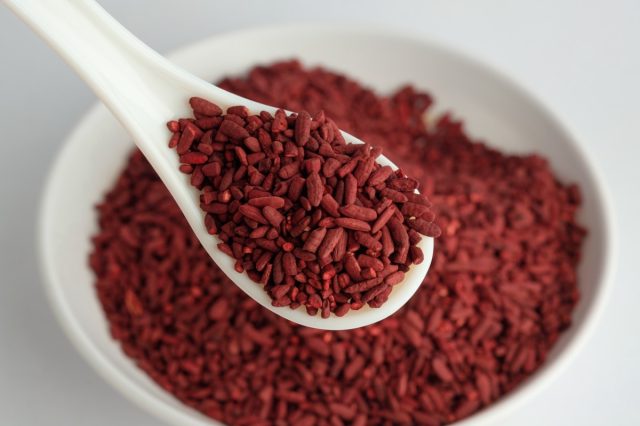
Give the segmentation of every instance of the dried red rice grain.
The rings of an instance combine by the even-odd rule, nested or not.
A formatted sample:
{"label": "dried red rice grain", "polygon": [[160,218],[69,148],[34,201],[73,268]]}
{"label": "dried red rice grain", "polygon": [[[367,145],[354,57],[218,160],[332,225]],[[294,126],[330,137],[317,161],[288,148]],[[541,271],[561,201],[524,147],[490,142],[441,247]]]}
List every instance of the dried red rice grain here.
{"label": "dried red rice grain", "polygon": [[[322,114],[313,118],[305,111],[289,117],[280,109],[273,118],[266,115],[250,116],[247,107],[235,106],[222,113],[216,105],[200,98],[190,99],[197,120],[183,119],[167,123],[168,128],[176,130],[175,122],[185,124],[177,129],[182,132],[176,148],[183,165],[191,166],[191,184],[201,190],[202,208],[206,213],[205,224],[210,235],[216,233],[225,244],[231,247],[237,272],[246,272],[252,279],[264,285],[264,289],[273,299],[274,306],[321,308],[323,318],[339,308],[343,316],[352,302],[363,302],[377,308],[387,300],[391,285],[398,285],[404,274],[395,274],[389,283],[373,289],[360,284],[383,278],[376,275],[388,264],[404,269],[423,260],[422,252],[416,245],[421,239],[419,231],[432,236],[439,235],[439,226],[433,223],[435,216],[428,207],[412,201],[408,207],[383,196],[382,191],[392,186],[397,190],[412,191],[417,187],[416,181],[387,166],[381,166],[374,161],[382,151],[367,145],[348,145],[340,138],[334,124]],[[297,302],[273,288],[294,275],[290,290],[310,296],[318,293],[308,288],[308,280],[317,279],[317,268],[322,268],[321,307],[312,297]],[[326,281],[346,269],[344,257],[347,252],[357,256],[363,272],[355,274],[351,265],[350,286],[329,285]],[[391,220],[392,247],[384,248],[374,235]],[[299,264],[292,252],[296,247],[316,255]],[[355,167],[341,179],[334,177],[335,171],[355,159]],[[285,252],[278,260],[277,273],[268,267],[272,253]],[[214,116],[218,121],[207,121],[207,128],[197,128],[201,116]],[[268,137],[274,142],[271,147],[263,146],[258,140]],[[219,150],[208,144],[210,140],[224,142]],[[360,287],[367,287],[366,294],[352,294]],[[213,202],[214,194],[218,194],[219,202]],[[255,251],[256,245],[267,253]],[[336,193],[342,204],[331,195]],[[429,212],[431,223],[424,218]],[[276,150],[276,142],[284,147]]]}
{"label": "dried red rice grain", "polygon": [[[343,129],[385,149],[386,155],[421,182],[421,190],[430,200],[414,197],[412,193],[384,190],[384,196],[426,205],[436,212],[442,230],[428,278],[408,304],[391,317],[368,327],[348,331],[328,332],[304,328],[266,311],[234,286],[212,262],[191,231],[175,203],[142,155],[137,151],[98,208],[99,225],[89,262],[96,275],[96,289],[112,334],[126,353],[160,386],[186,404],[229,425],[283,425],[307,418],[326,426],[336,417],[356,426],[390,424],[394,412],[410,413],[412,424],[434,426],[452,422],[489,404],[513,389],[539,367],[560,334],[570,326],[572,311],[578,297],[575,271],[584,231],[574,220],[580,201],[576,186],[565,186],[556,180],[544,159],[537,156],[507,156],[470,140],[459,123],[446,116],[428,128],[421,119],[431,102],[428,95],[407,87],[384,99],[346,77],[318,68],[307,71],[294,61],[254,68],[247,78],[224,80],[220,87],[265,103],[311,112],[314,119],[323,108]],[[432,370],[433,359],[444,359],[454,379],[443,383]],[[304,342],[316,338],[326,343],[329,355],[312,351]],[[259,129],[255,137],[263,148],[274,146],[270,133]],[[348,381],[345,370],[359,356],[365,365]],[[330,412],[339,403],[356,412],[352,420],[342,419],[342,411]],[[302,192],[305,180],[293,178],[287,194]],[[379,229],[383,251],[390,249],[388,227]],[[293,249],[296,258],[316,254]],[[308,286],[321,293],[322,285],[318,280]],[[306,292],[286,297],[307,301]],[[350,277],[343,271],[336,275],[341,283]],[[350,309],[363,304],[335,302]],[[520,368],[515,369],[518,352],[523,352]],[[271,274],[276,276],[279,262],[274,260]],[[405,376],[408,384],[399,386]]]}
{"label": "dried red rice grain", "polygon": [[194,112],[206,116],[218,116],[222,114],[222,110],[216,105],[204,99],[196,97],[192,97],[190,100],[190,105]]}

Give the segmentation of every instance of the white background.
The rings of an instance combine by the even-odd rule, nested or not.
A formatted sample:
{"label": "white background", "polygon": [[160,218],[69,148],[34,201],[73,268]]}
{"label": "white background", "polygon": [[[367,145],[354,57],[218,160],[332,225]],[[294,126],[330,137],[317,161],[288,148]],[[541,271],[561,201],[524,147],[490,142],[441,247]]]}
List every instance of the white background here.
{"label": "white background", "polygon": [[[540,1],[458,0],[426,1],[366,1],[326,0],[320,1],[104,0],[100,3],[137,35],[161,53],[215,33],[258,25],[304,21],[368,22],[409,29],[454,46],[503,70],[539,96],[572,130],[602,170],[614,200],[619,233],[618,270],[615,286],[605,313],[592,339],[567,371],[543,393],[501,424],[510,425],[640,425],[640,284],[637,279],[640,224],[640,0],[617,1],[553,0]],[[96,375],[74,350],[55,321],[45,299],[37,269],[35,249],[35,221],[39,198],[49,164],[68,132],[95,99],[81,81],[51,51],[4,7],[0,9],[0,425],[155,425],[159,422],[123,398]]]}

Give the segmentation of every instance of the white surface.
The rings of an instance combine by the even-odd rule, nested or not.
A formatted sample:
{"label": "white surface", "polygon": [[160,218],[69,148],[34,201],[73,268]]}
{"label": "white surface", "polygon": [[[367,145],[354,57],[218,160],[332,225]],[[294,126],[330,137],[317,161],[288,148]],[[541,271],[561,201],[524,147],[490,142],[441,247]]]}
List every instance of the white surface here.
{"label": "white surface", "polygon": [[[103,1],[105,7],[150,45],[162,51],[222,30],[262,23],[308,19],[312,11],[317,19],[360,19],[413,29],[467,50],[508,72],[534,92],[559,115],[597,159],[617,203],[621,245],[618,276],[608,308],[595,335],[569,369],[543,394],[501,424],[536,425],[599,424],[632,425],[640,423],[636,387],[640,381],[637,301],[640,297],[640,288],[636,282],[634,241],[638,241],[640,204],[636,195],[639,172],[635,162],[640,152],[637,140],[637,100],[640,96],[639,28],[640,4],[633,2],[540,1],[523,6],[522,2],[488,1],[394,2],[391,10],[384,1],[366,2],[373,10],[363,11],[363,2],[351,2],[338,12],[338,1],[328,1],[324,7],[296,7],[297,3],[247,1],[240,4],[202,1],[176,2],[147,0],[137,2]],[[35,265],[35,209],[49,160],[70,128],[93,100],[86,87],[34,36],[6,10],[0,8],[0,127],[3,136],[0,145],[0,269],[3,273],[0,306],[0,423],[9,425],[60,424],[108,425],[115,424],[153,425],[157,421],[123,399],[88,368],[65,339],[47,307]],[[146,10],[153,2],[156,9],[152,14]]]}
{"label": "white surface", "polygon": [[[204,225],[204,214],[200,207],[200,192],[189,184],[190,177],[179,171],[180,162],[174,150],[167,147],[167,141],[171,135],[165,125],[168,121],[193,114],[187,101],[192,95],[207,99],[224,109],[237,105],[244,105],[254,114],[266,111],[275,115],[277,108],[254,102],[223,90],[173,64],[151,49],[130,33],[93,0],[8,0],[7,4],[67,62],[93,90],[128,132],[127,140],[133,139],[169,190],[200,242],[217,265],[238,287],[265,308],[291,321],[305,326],[330,330],[344,330],[373,324],[393,314],[407,302],[420,286],[429,268],[433,254],[433,238],[423,238],[418,244],[424,255],[424,261],[407,272],[401,285],[395,287],[384,305],[376,309],[366,306],[359,310],[352,310],[342,317],[332,314],[327,318],[308,315],[303,305],[294,310],[285,307],[274,307],[268,294],[245,274],[235,271],[233,258],[219,251],[216,245],[220,240],[211,236]],[[203,77],[210,81],[224,77],[230,70],[227,63],[214,59],[219,57],[236,56],[235,49],[240,48],[248,59],[240,68],[249,69],[255,61],[251,59],[265,52],[258,48],[262,36],[258,35],[239,46],[232,40],[219,51],[201,52],[188,62],[193,69],[206,63],[209,67]],[[290,51],[274,52],[270,60],[299,55]],[[362,144],[360,140],[344,132],[343,136],[347,143]],[[377,161],[384,166],[397,167],[382,154]],[[336,55],[326,47],[341,40],[325,44],[320,40],[318,49]],[[101,134],[96,134],[93,143],[111,144],[109,140],[99,142]],[[110,151],[97,155],[90,153],[90,158],[104,158]],[[278,47],[290,40],[275,38]],[[302,46],[301,52],[307,50],[305,42],[291,41]],[[63,204],[67,210],[74,200],[64,200]],[[454,70],[444,69],[443,73],[448,74]],[[86,176],[77,179],[84,183]],[[56,243],[56,250],[63,249]],[[376,46],[371,46],[374,53]]]}
{"label": "white surface", "polygon": [[[268,62],[284,57],[298,57],[306,64],[321,64],[357,77],[378,90],[386,90],[398,84],[398,78],[410,81],[420,87],[429,87],[440,100],[439,108],[455,110],[457,116],[465,118],[469,130],[491,141],[492,145],[508,152],[540,152],[548,157],[559,176],[581,185],[584,203],[579,219],[591,232],[583,247],[583,261],[578,270],[582,299],[574,314],[576,324],[562,336],[548,357],[547,363],[526,383],[496,404],[459,425],[475,426],[491,424],[516,409],[551,382],[574,358],[597,322],[610,284],[613,259],[611,213],[600,183],[574,141],[535,100],[512,85],[508,80],[475,62],[421,40],[369,28],[356,29],[352,27],[296,25],[243,31],[223,36],[213,36],[172,55],[177,62],[200,77],[215,80],[235,70],[246,69],[256,62]],[[92,286],[93,276],[87,265],[90,248],[90,235],[94,235],[96,219],[93,207],[110,187],[131,149],[129,138],[103,106],[93,110],[77,127],[62,150],[49,177],[40,219],[41,259],[45,274],[45,284],[59,319],[75,345],[100,374],[125,394],[158,417],[179,426],[208,424],[200,415],[181,405],[158,387],[125,356],[107,332],[108,328]],[[394,303],[413,293],[406,283],[395,290],[402,294],[386,303]],[[397,68],[395,74],[379,64],[381,55]],[[222,63],[208,58],[228,57],[230,46],[237,50],[231,59]],[[361,317],[356,315],[343,318],[354,324]],[[101,158],[98,164],[84,162],[86,158]],[[258,50],[254,48],[260,41],[269,48]],[[360,49],[356,59],[352,54],[354,44]]]}

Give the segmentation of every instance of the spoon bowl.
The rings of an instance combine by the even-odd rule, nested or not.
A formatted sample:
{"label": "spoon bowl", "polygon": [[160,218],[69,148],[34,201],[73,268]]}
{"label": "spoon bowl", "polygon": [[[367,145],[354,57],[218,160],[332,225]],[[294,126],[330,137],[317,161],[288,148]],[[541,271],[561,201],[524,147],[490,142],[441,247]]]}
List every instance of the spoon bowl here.
{"label": "spoon bowl", "polygon": [[[423,251],[425,261],[412,267],[405,275],[403,282],[395,286],[386,303],[375,309],[366,305],[357,311],[351,310],[342,318],[332,313],[328,319],[309,315],[303,305],[294,310],[287,307],[273,307],[267,293],[244,273],[238,273],[234,268],[234,259],[217,249],[218,238],[209,235],[204,225],[204,214],[200,207],[199,191],[190,185],[189,178],[179,171],[178,155],[166,145],[170,135],[165,126],[166,122],[177,117],[190,116],[188,98],[197,96],[216,103],[224,110],[234,105],[245,105],[253,115],[265,111],[274,114],[277,108],[252,101],[221,89],[174,65],[131,34],[93,0],[7,0],[8,5],[52,46],[87,83],[127,130],[174,198],[200,242],[217,265],[237,286],[264,307],[285,318],[305,326],[330,330],[342,330],[365,326],[379,321],[394,313],[408,301],[423,281],[430,265],[433,253],[433,238],[423,237],[418,245]],[[346,142],[360,144],[364,142],[342,131]],[[384,156],[379,156],[378,163],[397,169],[395,165]]]}

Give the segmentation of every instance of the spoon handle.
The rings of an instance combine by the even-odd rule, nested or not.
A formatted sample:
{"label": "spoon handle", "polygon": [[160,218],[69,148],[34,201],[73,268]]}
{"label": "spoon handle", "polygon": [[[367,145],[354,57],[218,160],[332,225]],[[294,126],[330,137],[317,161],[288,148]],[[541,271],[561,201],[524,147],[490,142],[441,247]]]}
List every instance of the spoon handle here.
{"label": "spoon handle", "polygon": [[[187,177],[178,171],[179,162],[175,153],[166,146],[171,134],[164,124],[175,117],[188,115],[191,111],[187,101],[190,96],[201,96],[212,100],[224,108],[232,104],[248,104],[243,99],[223,90],[196,77],[174,65],[134,36],[93,0],[5,0],[8,6],[52,47],[79,75],[90,87],[129,133],[176,200],[189,223],[203,243],[210,239],[202,223],[202,212],[199,207],[197,191],[190,187]],[[221,256],[212,255],[217,263],[221,265]]]}
{"label": "spoon handle", "polygon": [[[129,32],[93,0],[5,0],[8,6],[50,45],[81,77],[127,128],[134,132],[147,124],[141,121],[141,117],[148,117],[157,126],[175,116],[177,112],[171,107],[184,99],[174,99],[188,90],[176,90],[176,84],[190,86],[206,85],[206,92],[211,93],[211,85],[193,76],[172,64]],[[218,90],[228,96],[227,92],[214,88]]]}

